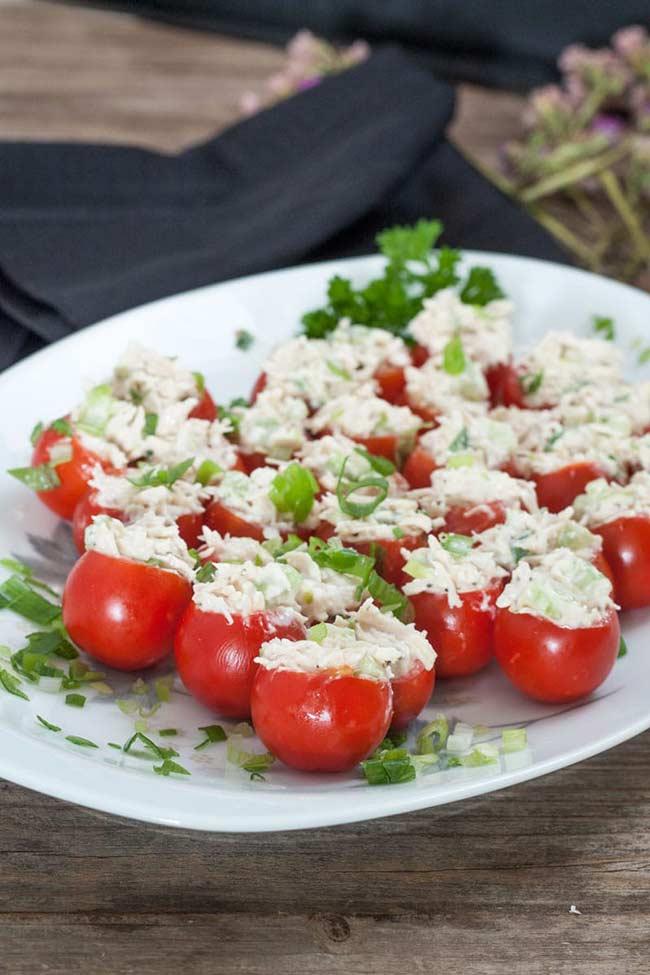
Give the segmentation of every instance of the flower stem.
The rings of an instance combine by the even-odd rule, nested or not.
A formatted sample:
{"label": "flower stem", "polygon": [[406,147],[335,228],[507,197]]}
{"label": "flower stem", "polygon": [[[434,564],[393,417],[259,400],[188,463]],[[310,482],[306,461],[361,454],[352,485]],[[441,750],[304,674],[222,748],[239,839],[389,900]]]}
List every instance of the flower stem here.
{"label": "flower stem", "polygon": [[533,206],[529,208],[531,215],[555,237],[568,250],[573,253],[592,270],[597,271],[601,270],[601,259],[599,254],[574,235],[562,222],[539,206]]}
{"label": "flower stem", "polygon": [[623,143],[592,159],[584,160],[574,164],[559,172],[544,178],[537,183],[521,191],[521,199],[526,203],[531,203],[542,198],[599,173],[604,169],[607,169],[620,160],[630,151],[627,143]]}
{"label": "flower stem", "polygon": [[650,258],[650,240],[646,235],[622,189],[616,174],[612,170],[608,169],[598,175],[599,180],[611,202],[625,225],[635,246],[637,256],[643,260]]}

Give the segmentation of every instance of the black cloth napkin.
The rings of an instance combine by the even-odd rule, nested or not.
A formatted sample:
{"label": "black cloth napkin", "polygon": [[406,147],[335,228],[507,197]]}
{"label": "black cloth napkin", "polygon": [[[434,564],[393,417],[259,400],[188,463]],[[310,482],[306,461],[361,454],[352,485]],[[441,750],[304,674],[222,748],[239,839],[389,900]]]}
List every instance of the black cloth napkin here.
{"label": "black cloth napkin", "polygon": [[444,138],[453,107],[453,91],[398,51],[385,49],[361,65],[233,127],[212,140],[173,157],[135,148],[90,145],[0,143],[0,367],[7,365],[36,348],[109,315],[153,299],[231,277],[322,257],[372,251],[374,234],[385,226],[437,215],[445,224],[447,244],[514,252],[551,259],[564,259],[558,247],[525,212],[486,181]]}
{"label": "black cloth napkin", "polygon": [[563,48],[576,41],[595,47],[605,45],[614,31],[630,24],[647,24],[650,19],[650,0],[92,0],[95,5],[124,10],[171,23],[282,44],[302,27],[333,40],[346,41],[361,37],[371,42],[396,42],[420,53],[438,75],[500,87],[525,88],[544,83],[556,76],[556,59]]}

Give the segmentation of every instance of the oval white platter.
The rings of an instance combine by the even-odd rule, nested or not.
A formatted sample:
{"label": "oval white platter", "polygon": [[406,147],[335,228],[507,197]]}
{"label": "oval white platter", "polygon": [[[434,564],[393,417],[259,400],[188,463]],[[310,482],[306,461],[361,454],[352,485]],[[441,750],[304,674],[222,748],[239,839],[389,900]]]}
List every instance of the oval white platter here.
{"label": "oval white platter", "polygon": [[[164,825],[214,831],[264,831],[314,827],[357,821],[453,802],[534,778],[606,750],[650,727],[650,654],[650,610],[626,615],[623,628],[629,651],[594,697],[567,708],[540,706],[519,695],[494,666],[472,679],[439,683],[423,719],[439,713],[490,729],[487,737],[498,741],[502,726],[526,725],[530,748],[493,767],[425,773],[415,783],[371,788],[355,773],[333,776],[296,774],[276,763],[262,782],[227,764],[224,744],[193,750],[203,737],[198,727],[220,720],[193,701],[178,684],[171,697],[148,721],[151,738],[160,728],[177,727],[180,735],[162,740],[177,749],[190,777],[163,777],[153,773],[152,762],[110,749],[108,741],[122,743],[133,733],[135,715],[123,714],[112,697],[90,691],[84,710],[65,706],[64,696],[28,686],[29,702],[0,691],[0,775],[24,786],[98,810]],[[205,372],[208,388],[220,403],[249,392],[264,357],[275,344],[296,332],[301,313],[322,303],[327,280],[337,272],[361,282],[379,270],[378,257],[338,261],[263,274],[200,289],[123,313],[43,350],[4,373],[0,382],[0,471],[28,463],[29,434],[36,421],[64,415],[89,383],[103,379],[129,340],[136,339]],[[618,345],[627,350],[630,379],[643,378],[632,343],[648,336],[650,297],[636,290],[575,269],[518,257],[466,252],[464,263],[490,265],[516,306],[515,332],[518,351],[554,327],[590,335],[593,314],[612,316],[616,320]],[[14,555],[31,564],[47,580],[61,586],[73,555],[69,531],[18,483],[3,473],[0,477],[0,555]],[[0,644],[19,648],[31,625],[0,611]],[[154,699],[130,694],[136,675],[107,674],[116,696],[146,707]],[[235,332],[246,328],[257,340],[246,353],[235,348]],[[64,740],[66,735],[84,736],[100,745],[97,749],[81,748]],[[38,724],[37,714],[63,729],[58,735]],[[171,671],[170,663],[159,667],[156,676]]]}

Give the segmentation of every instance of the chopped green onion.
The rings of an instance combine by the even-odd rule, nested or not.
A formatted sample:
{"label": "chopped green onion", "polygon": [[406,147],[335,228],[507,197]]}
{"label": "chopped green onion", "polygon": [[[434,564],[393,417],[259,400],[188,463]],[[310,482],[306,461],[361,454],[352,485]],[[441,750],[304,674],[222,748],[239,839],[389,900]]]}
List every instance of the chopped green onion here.
{"label": "chopped green onion", "polygon": [[638,364],[641,365],[645,364],[650,361],[650,345],[639,352],[638,357]]}
{"label": "chopped green onion", "polygon": [[362,772],[369,785],[393,785],[413,781],[416,777],[416,770],[406,749],[397,749],[391,749],[377,753],[372,757],[361,763]]}
{"label": "chopped green onion", "polygon": [[469,446],[469,436],[467,428],[463,427],[461,430],[451,442],[448,448],[450,452],[454,453],[462,450],[466,450]]}
{"label": "chopped green onion", "polygon": [[73,436],[73,430],[71,425],[66,418],[62,417],[53,421],[50,426],[54,431],[66,437],[70,437]]}
{"label": "chopped green onion", "polygon": [[518,564],[521,559],[524,558],[530,554],[529,551],[521,547],[513,546],[512,549],[512,554],[515,564]]}
{"label": "chopped green onion", "polygon": [[327,638],[328,632],[327,624],[323,622],[319,622],[308,629],[307,634],[308,639],[319,644],[320,644]]}
{"label": "chopped green onion", "polygon": [[260,753],[250,752],[239,748],[233,736],[228,739],[227,750],[227,761],[232,764],[250,773],[255,773],[260,774],[268,770],[275,760],[275,756],[268,752]]}
{"label": "chopped green onion", "polygon": [[7,473],[22,483],[30,489],[37,492],[44,492],[53,490],[61,485],[60,479],[54,467],[49,464],[43,464],[34,467],[16,468],[9,469]]}
{"label": "chopped green onion", "polygon": [[321,539],[311,536],[308,546],[309,556],[322,568],[328,568],[341,574],[350,575],[361,580],[362,587],[365,588],[376,559],[367,555],[362,555],[351,549],[334,547],[329,545]]}
{"label": "chopped green onion", "polygon": [[439,540],[444,550],[456,557],[466,557],[472,549],[474,541],[472,537],[467,535],[452,533],[440,533]]}
{"label": "chopped green onion", "polygon": [[429,754],[436,754],[444,748],[447,742],[449,735],[449,727],[447,719],[444,715],[438,714],[436,718],[425,726],[416,736],[416,753],[420,755]]}
{"label": "chopped green onion", "polygon": [[303,544],[303,540],[297,535],[290,533],[284,542],[279,538],[268,539],[261,544],[274,559],[280,558],[284,555],[298,548]]}
{"label": "chopped green onion", "polygon": [[326,360],[326,365],[329,370],[335,375],[340,378],[347,381],[351,381],[353,377],[351,375],[348,371],[342,368],[338,367],[335,363],[330,360]]}
{"label": "chopped green onion", "polygon": [[31,445],[35,447],[42,434],[44,430],[44,424],[40,421],[35,424],[32,430],[30,436]]}
{"label": "chopped green onion", "polygon": [[313,507],[315,498],[319,491],[319,486],[310,470],[296,462],[291,462],[285,470],[277,474],[273,480],[269,492],[269,497],[279,513],[290,513],[297,523],[303,522],[309,515]]}
{"label": "chopped green onion", "polygon": [[32,583],[23,577],[12,575],[0,585],[0,608],[7,608],[19,615],[38,625],[45,626],[50,625],[61,619],[61,607],[54,604],[45,599],[40,593],[34,591]]}
{"label": "chopped green onion", "polygon": [[476,463],[476,457],[470,453],[460,453],[448,458],[446,466],[447,468],[454,469],[465,467],[473,467]]}
{"label": "chopped green onion", "polygon": [[502,749],[504,753],[510,753],[520,751],[527,747],[527,732],[525,728],[507,728],[502,730]]}
{"label": "chopped green onion", "polygon": [[395,526],[392,531],[393,537],[397,540],[401,539],[405,536],[405,532],[399,526]]}
{"label": "chopped green onion", "polygon": [[49,722],[40,715],[36,715],[38,722],[44,727],[49,730],[53,732],[59,732],[62,730],[61,727],[55,725]]}
{"label": "chopped green onion", "polygon": [[86,702],[86,698],[83,694],[71,693],[66,695],[65,700],[65,704],[69,706],[79,708],[83,708]]}
{"label": "chopped green onion", "polygon": [[464,372],[467,364],[462,340],[459,334],[456,334],[447,342],[443,350],[443,368],[449,375],[458,375]]}
{"label": "chopped green onion", "polygon": [[611,317],[601,316],[593,316],[593,330],[607,341],[614,341],[615,337],[615,328],[614,321]]}
{"label": "chopped green onion", "polygon": [[[345,481],[344,477],[347,457],[341,469],[337,484],[336,493],[340,510],[351,517],[356,518],[363,518],[372,514],[388,495],[388,482],[384,477],[370,475],[357,481]],[[377,493],[365,501],[351,501],[351,496],[357,492],[368,488],[375,489]]]}
{"label": "chopped green onion", "polygon": [[145,414],[145,421],[143,431],[143,436],[153,436],[156,432],[159,418],[157,413],[150,412]]}
{"label": "chopped green onion", "polygon": [[106,427],[114,408],[114,400],[111,388],[108,384],[101,384],[90,390],[85,399],[77,419],[77,426],[85,432],[93,436],[102,437],[105,433]]}
{"label": "chopped green onion", "polygon": [[203,486],[209,485],[219,474],[223,473],[223,468],[218,464],[212,460],[206,459],[200,465],[196,473],[195,480]]}
{"label": "chopped green onion", "polygon": [[373,570],[370,574],[367,585],[368,592],[381,607],[383,611],[390,611],[399,619],[406,622],[413,618],[413,610],[410,601],[398,588],[384,580]]}
{"label": "chopped green onion", "polygon": [[617,659],[619,659],[626,656],[628,652],[628,648],[625,639],[621,637],[619,645],[619,651],[618,649]]}
{"label": "chopped green onion", "polygon": [[168,776],[171,774],[190,775],[190,772],[178,763],[175,762],[168,758],[165,758],[160,766],[153,766],[153,771],[159,775]]}
{"label": "chopped green onion", "polygon": [[108,742],[107,745],[112,748],[116,750],[122,751],[122,746],[117,743],[112,742]]}
{"label": "chopped green onion", "polygon": [[204,375],[198,371],[194,371],[192,374],[196,385],[197,391],[201,396],[205,391],[206,386]]}
{"label": "chopped green onion", "polygon": [[0,683],[9,694],[25,700],[29,700],[29,698],[20,688],[20,680],[5,669],[0,669]]}
{"label": "chopped green onion", "polygon": [[243,351],[246,351],[254,344],[255,338],[250,332],[245,329],[240,329],[235,332],[235,344],[237,348]]}
{"label": "chopped green onion", "polygon": [[355,452],[364,458],[375,472],[385,477],[392,475],[396,470],[396,465],[387,458],[380,455],[376,455],[361,447],[356,447]]}
{"label": "chopped green onion", "polygon": [[159,736],[164,737],[169,737],[178,735],[178,730],[175,728],[165,728],[158,731]]}
{"label": "chopped green onion", "polygon": [[163,702],[168,702],[171,698],[171,692],[175,675],[171,674],[154,680],[154,685],[155,693],[158,701]]}
{"label": "chopped green onion", "polygon": [[187,472],[194,462],[194,457],[167,468],[153,467],[144,473],[139,477],[127,479],[136,487],[143,488],[162,486],[170,487]]}
{"label": "chopped green onion", "polygon": [[498,754],[494,746],[490,746],[489,743],[476,746],[468,755],[460,756],[456,759],[462,767],[471,768],[475,768],[499,763]]}
{"label": "chopped green onion", "polygon": [[71,735],[66,737],[65,741],[66,740],[73,744],[81,747],[98,748],[99,746],[90,740],[85,738]]}
{"label": "chopped green onion", "polygon": [[154,755],[154,757],[162,760],[179,755],[173,748],[165,748],[158,745],[141,731],[136,731],[127,741],[123,747],[123,751],[127,753],[131,752],[135,743],[138,742],[142,743],[146,749]]}
{"label": "chopped green onion", "polygon": [[215,563],[207,562],[196,571],[195,580],[200,583],[212,582],[216,573]]}
{"label": "chopped green onion", "polygon": [[203,726],[198,729],[205,733],[205,739],[195,746],[194,750],[200,750],[212,743],[217,743],[225,741],[227,737],[226,733],[222,726],[214,724],[214,725]]}
{"label": "chopped green onion", "polygon": [[549,437],[544,445],[543,450],[546,452],[550,452],[557,441],[562,437],[565,432],[566,431],[562,428]]}
{"label": "chopped green onion", "polygon": [[524,374],[519,377],[519,381],[521,388],[525,395],[532,395],[540,389],[544,378],[544,374],[543,370],[540,370],[533,374]]}

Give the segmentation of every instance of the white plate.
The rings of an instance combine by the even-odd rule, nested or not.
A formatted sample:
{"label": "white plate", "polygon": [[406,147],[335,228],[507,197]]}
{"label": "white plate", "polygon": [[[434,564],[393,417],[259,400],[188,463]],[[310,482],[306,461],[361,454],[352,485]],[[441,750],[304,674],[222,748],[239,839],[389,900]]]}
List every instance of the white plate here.
{"label": "white plate", "polygon": [[[195,752],[193,747],[202,737],[197,727],[217,720],[180,690],[150,720],[150,734],[170,725],[184,730],[180,737],[167,739],[180,753],[179,761],[192,772],[189,778],[164,778],[152,773],[152,763],[108,748],[108,741],[123,743],[133,731],[133,719],[92,691],[83,711],[64,705],[63,696],[28,687],[29,703],[0,691],[0,775],[24,786],[96,809],[156,823],[203,830],[252,831],[292,829],[349,822],[443,804],[508,786],[574,763],[616,745],[650,726],[650,658],[646,651],[650,635],[650,612],[626,615],[624,629],[629,651],[593,698],[565,710],[538,705],[519,695],[494,667],[472,679],[439,684],[425,717],[438,712],[490,728],[496,741],[502,726],[526,724],[531,750],[513,757],[510,767],[425,774],[413,784],[369,788],[357,775],[307,777],[274,765],[264,782],[250,782],[247,774],[226,765],[223,744]],[[62,416],[77,399],[89,380],[101,380],[130,339],[140,339],[206,373],[209,388],[220,402],[248,392],[264,357],[276,342],[294,333],[302,311],[321,304],[328,277],[339,272],[361,281],[378,270],[378,258],[362,258],[275,272],[201,289],[124,313],[36,354],[5,373],[0,384],[0,469],[26,464],[29,433],[36,420]],[[519,349],[553,327],[589,334],[591,315],[610,315],[616,319],[619,345],[629,350],[630,377],[638,379],[630,343],[647,335],[650,298],[637,290],[576,270],[523,258],[467,253],[465,262],[491,265],[516,305],[516,338]],[[50,579],[62,582],[71,550],[69,532],[18,483],[6,476],[0,477],[0,552],[28,560]],[[29,625],[0,612],[0,643],[18,648]],[[253,348],[244,354],[235,348],[234,333],[243,328],[258,336]],[[103,746],[95,751],[65,742],[68,733],[90,738]],[[123,697],[133,678],[110,674],[108,679]],[[37,713],[65,730],[56,735],[37,724]]]}

